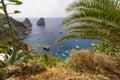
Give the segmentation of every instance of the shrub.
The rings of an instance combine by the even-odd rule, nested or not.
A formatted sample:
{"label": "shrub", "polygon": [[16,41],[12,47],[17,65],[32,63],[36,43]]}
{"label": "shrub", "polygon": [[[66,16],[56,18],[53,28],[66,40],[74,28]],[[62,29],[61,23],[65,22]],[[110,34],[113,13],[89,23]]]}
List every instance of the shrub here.
{"label": "shrub", "polygon": [[108,77],[112,79],[114,79],[119,78],[120,72],[119,73],[120,69],[119,67],[120,65],[120,58],[111,57],[111,56],[99,53],[92,53],[92,54],[87,50],[79,50],[81,51],[72,50],[70,54],[70,57],[67,61],[66,59],[66,64],[70,65],[68,64],[70,64],[76,68],[76,71],[85,72],[87,72],[95,74],[100,74]]}
{"label": "shrub", "polygon": [[8,48],[5,46],[5,44],[0,43],[0,53],[6,53]]}
{"label": "shrub", "polygon": [[6,74],[10,77],[14,75],[14,76],[18,76],[31,75],[42,72],[46,70],[45,66],[41,63],[40,63],[37,61],[33,60],[29,60],[28,63],[25,63],[21,61],[15,62],[15,64],[14,65],[10,65],[6,67]]}
{"label": "shrub", "polygon": [[7,75],[4,73],[6,72],[5,69],[1,69],[0,67],[0,80],[5,80],[5,79]]}
{"label": "shrub", "polygon": [[99,44],[95,44],[97,45],[93,46],[92,51],[93,49],[93,52],[103,53],[104,54],[113,56],[120,55],[120,47],[119,46],[115,46],[111,43],[108,41],[104,41]]}
{"label": "shrub", "polygon": [[11,49],[9,49],[7,53],[6,55],[5,53],[4,60],[1,61],[0,59],[0,68],[4,68],[8,66],[8,65],[12,65],[13,64],[17,61],[20,61],[27,62],[28,58],[29,60],[28,55],[24,55],[22,50],[20,50],[15,54],[17,55],[13,54],[13,50]]}
{"label": "shrub", "polygon": [[62,62],[62,60],[56,57],[48,55],[49,54],[44,53],[42,54],[38,55],[40,54],[35,54],[34,57],[34,59],[38,60],[39,62],[44,64],[48,67],[53,67],[54,65],[54,67],[60,63]]}
{"label": "shrub", "polygon": [[85,70],[89,68],[90,69],[92,69],[93,65],[92,67],[92,62],[93,62],[90,56],[91,55],[89,51],[87,50],[75,51],[77,50],[72,50],[70,53],[70,58],[67,58],[69,59],[65,61],[70,64],[72,66],[73,66],[78,70],[79,68],[80,71],[83,70],[84,67]]}

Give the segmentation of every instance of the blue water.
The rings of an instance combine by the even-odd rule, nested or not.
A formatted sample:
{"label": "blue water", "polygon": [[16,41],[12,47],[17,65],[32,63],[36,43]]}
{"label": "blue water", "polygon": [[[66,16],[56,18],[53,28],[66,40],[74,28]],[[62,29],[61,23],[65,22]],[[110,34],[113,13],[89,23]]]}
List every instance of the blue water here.
{"label": "blue water", "polygon": [[[36,23],[37,22],[39,18],[30,18],[31,21],[33,25],[32,28],[32,33],[26,36],[27,37],[23,40],[26,42],[31,45],[34,49],[35,52],[42,53],[44,52],[49,54],[53,56],[56,56],[64,60],[68,57],[69,57],[69,51],[72,49],[80,50],[81,49],[90,49],[91,51],[91,43],[95,43],[95,44],[100,42],[100,40],[83,39],[74,39],[65,41],[58,45],[55,45],[54,42],[56,39],[66,34],[65,30],[64,32],[65,29],[66,28],[61,25],[63,20],[63,18],[45,18],[46,26],[37,26]],[[43,50],[43,46],[46,45],[50,45],[51,47],[50,51],[47,51]],[[62,32],[64,33],[59,33]]]}

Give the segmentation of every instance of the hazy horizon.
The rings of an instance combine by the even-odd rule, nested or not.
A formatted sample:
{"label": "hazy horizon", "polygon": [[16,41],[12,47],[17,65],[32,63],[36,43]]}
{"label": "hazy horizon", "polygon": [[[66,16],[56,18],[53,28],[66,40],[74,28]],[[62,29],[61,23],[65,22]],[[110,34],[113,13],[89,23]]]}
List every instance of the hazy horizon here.
{"label": "hazy horizon", "polygon": [[10,13],[14,11],[15,10],[19,10],[22,12],[19,14],[10,14],[10,16],[12,16],[14,18],[26,18],[24,17],[33,18],[43,17],[46,18],[64,18],[68,15],[65,10],[65,9],[68,5],[70,3],[75,0],[29,0],[31,1],[24,0],[20,0],[24,3],[22,5],[18,6],[12,5],[8,6],[8,12]]}

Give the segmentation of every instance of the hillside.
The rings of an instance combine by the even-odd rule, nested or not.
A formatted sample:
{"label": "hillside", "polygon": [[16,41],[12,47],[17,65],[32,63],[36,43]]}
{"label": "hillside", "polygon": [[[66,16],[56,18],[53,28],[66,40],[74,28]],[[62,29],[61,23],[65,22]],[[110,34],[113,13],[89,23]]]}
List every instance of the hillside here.
{"label": "hillside", "polygon": [[99,53],[92,53],[92,54],[87,50],[82,50],[78,51],[72,50],[70,54],[70,58],[65,61],[61,61],[57,58],[46,55],[45,54],[41,55],[36,55],[32,58],[31,59],[27,64],[23,63],[16,63],[16,64],[12,66],[8,66],[8,70],[7,74],[12,75],[7,79],[14,80],[49,80],[120,80],[120,58],[119,56],[113,57]]}
{"label": "hillside", "polygon": [[[22,50],[25,51],[26,54],[28,51],[28,45],[21,40],[22,39],[28,34],[31,32],[31,28],[24,25],[23,23],[16,20],[12,18],[10,18],[11,22],[14,32],[16,40],[16,45],[18,50]],[[11,44],[12,45],[10,36],[9,32],[9,28],[6,22],[6,20],[3,14],[0,14],[0,18],[1,16],[0,21],[0,53],[6,53],[9,48],[11,48]]]}

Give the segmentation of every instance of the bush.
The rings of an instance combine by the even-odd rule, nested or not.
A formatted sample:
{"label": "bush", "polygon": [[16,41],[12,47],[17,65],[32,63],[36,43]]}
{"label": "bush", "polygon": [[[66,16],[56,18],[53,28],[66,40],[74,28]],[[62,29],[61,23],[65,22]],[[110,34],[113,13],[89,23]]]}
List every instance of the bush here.
{"label": "bush", "polygon": [[5,44],[0,43],[0,53],[6,53],[8,48],[5,46]]}
{"label": "bush", "polygon": [[97,45],[93,46],[92,51],[93,49],[93,52],[103,53],[104,54],[113,56],[120,55],[120,47],[119,46],[115,46],[111,43],[108,41],[104,41],[99,44],[95,44]]}
{"label": "bush", "polygon": [[[68,63],[69,63],[69,65],[73,66],[77,69],[75,70],[80,70],[81,71],[85,70],[89,68],[89,69],[93,69],[92,62],[93,62],[90,56],[91,55],[89,51],[87,50],[75,51],[77,50],[72,50],[70,53],[70,58],[67,58],[69,59],[65,61]],[[83,68],[84,68],[84,69],[83,70]]]}
{"label": "bush", "polygon": [[120,72],[119,73],[120,69],[119,67],[120,65],[120,60],[119,58],[111,57],[111,56],[99,53],[95,53],[91,54],[88,50],[79,50],[81,51],[72,50],[70,56],[70,57],[67,61],[66,59],[66,64],[74,66],[76,69],[76,71],[82,72],[86,72],[96,74],[100,74],[108,77],[112,79],[114,79],[119,78]]}
{"label": "bush", "polygon": [[7,67],[6,68],[6,74],[10,76],[8,77],[14,76],[12,75],[17,76],[30,75],[31,75],[42,72],[46,70],[45,66],[37,61],[33,60],[29,60],[28,63],[26,63],[19,61],[14,64],[15,65],[10,65]]}
{"label": "bush", "polygon": [[48,55],[49,54],[44,53],[42,54],[38,55],[40,54],[36,54],[34,55],[34,59],[38,60],[39,62],[44,64],[45,65],[47,66],[45,67],[54,67],[58,65],[58,64],[62,62],[62,60],[56,57]]}
{"label": "bush", "polygon": [[4,73],[6,73],[5,69],[1,69],[0,67],[0,80],[6,80],[4,79],[8,76]]}

